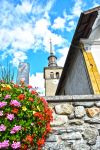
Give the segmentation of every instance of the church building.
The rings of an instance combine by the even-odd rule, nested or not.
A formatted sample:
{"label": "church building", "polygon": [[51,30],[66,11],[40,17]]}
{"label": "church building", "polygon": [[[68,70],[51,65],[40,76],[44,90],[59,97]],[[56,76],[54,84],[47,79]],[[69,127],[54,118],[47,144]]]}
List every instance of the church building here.
{"label": "church building", "polygon": [[[73,37],[65,63],[60,80],[56,91],[56,95],[81,95],[96,94],[100,94],[100,7],[97,7],[90,10],[83,12],[80,17],[77,25],[76,30]],[[94,56],[97,54],[98,58]]]}
{"label": "church building", "polygon": [[50,56],[48,58],[48,67],[46,67],[44,68],[44,72],[45,86],[45,96],[54,96],[57,88],[58,84],[62,71],[63,68],[57,65],[57,58],[54,54],[53,50],[52,49],[52,44],[50,40]]}

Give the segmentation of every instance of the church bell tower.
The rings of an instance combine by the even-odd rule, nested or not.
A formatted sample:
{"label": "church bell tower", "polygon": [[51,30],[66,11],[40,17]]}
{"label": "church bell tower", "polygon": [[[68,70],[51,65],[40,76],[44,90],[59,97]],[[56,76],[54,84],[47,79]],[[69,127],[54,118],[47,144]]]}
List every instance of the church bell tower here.
{"label": "church bell tower", "polygon": [[52,49],[52,43],[50,39],[50,56],[48,58],[48,67],[46,67],[44,68],[44,72],[45,86],[45,96],[54,96],[56,91],[59,80],[62,72],[63,67],[58,66],[57,63],[57,58],[54,54],[53,50]]}

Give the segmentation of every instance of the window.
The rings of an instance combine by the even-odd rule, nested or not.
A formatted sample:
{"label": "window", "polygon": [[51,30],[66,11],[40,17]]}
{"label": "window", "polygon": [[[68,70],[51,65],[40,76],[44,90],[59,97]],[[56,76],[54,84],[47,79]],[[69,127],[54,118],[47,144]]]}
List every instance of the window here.
{"label": "window", "polygon": [[59,72],[56,72],[56,78],[59,79]]}
{"label": "window", "polygon": [[52,80],[54,77],[54,73],[52,72],[50,72],[50,76]]}

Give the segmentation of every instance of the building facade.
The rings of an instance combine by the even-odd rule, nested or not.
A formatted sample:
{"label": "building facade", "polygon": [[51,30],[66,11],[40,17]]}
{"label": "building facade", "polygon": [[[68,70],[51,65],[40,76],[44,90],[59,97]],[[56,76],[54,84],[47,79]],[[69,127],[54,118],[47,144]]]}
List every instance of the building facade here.
{"label": "building facade", "polygon": [[46,67],[44,68],[44,72],[45,86],[45,96],[54,96],[57,88],[58,84],[62,71],[63,68],[57,65],[57,58],[54,54],[52,50],[52,44],[50,40],[50,56],[48,58],[48,67]]}
{"label": "building facade", "polygon": [[100,62],[98,66],[97,63],[99,59],[95,58],[93,53],[95,50],[95,54],[98,54],[98,58],[100,58],[100,7],[97,7],[90,10],[86,11],[82,13],[79,19],[78,25],[77,25],[75,33],[67,56],[65,64],[60,81],[57,88],[56,95],[79,95],[96,94],[100,94],[100,71],[99,73],[100,67]]}

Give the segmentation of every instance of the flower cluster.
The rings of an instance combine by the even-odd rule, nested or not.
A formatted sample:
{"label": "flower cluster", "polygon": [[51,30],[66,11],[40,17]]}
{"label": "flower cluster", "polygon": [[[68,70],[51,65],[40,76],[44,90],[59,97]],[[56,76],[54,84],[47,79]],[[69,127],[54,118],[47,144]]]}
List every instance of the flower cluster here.
{"label": "flower cluster", "polygon": [[21,105],[19,104],[21,103],[16,100],[11,100],[10,104],[11,106],[20,107]]}
{"label": "flower cluster", "polygon": [[45,139],[47,135],[51,130],[50,123],[52,120],[52,111],[49,107],[48,104],[44,98],[39,96],[37,92],[33,90],[31,86],[17,85],[13,83],[12,82],[8,84],[0,82],[0,149],[12,149],[16,150],[17,149],[26,150],[31,148],[36,150],[41,150],[42,146],[45,142]]}
{"label": "flower cluster", "polygon": [[20,130],[21,130],[21,126],[17,126],[15,125],[11,130],[11,132],[9,133],[14,134]]}
{"label": "flower cluster", "polygon": [[6,130],[6,126],[2,124],[0,126],[0,131],[5,131]]}
{"label": "flower cluster", "polygon": [[0,149],[4,149],[3,148],[5,149],[9,147],[9,140],[5,140],[2,142],[0,142]]}
{"label": "flower cluster", "polygon": [[1,108],[7,105],[7,102],[0,102],[0,108]]}

